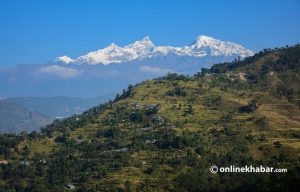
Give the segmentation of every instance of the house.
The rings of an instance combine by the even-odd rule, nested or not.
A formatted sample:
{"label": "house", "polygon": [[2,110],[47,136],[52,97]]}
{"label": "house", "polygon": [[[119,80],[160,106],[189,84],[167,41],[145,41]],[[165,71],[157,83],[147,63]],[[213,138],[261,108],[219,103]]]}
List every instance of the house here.
{"label": "house", "polygon": [[156,142],[156,139],[148,139],[144,141],[148,144],[152,144]]}
{"label": "house", "polygon": [[153,116],[152,119],[152,121],[156,122],[158,125],[161,125],[164,119],[162,118],[164,117],[158,116]]}
{"label": "house", "polygon": [[130,149],[128,148],[123,148],[114,150],[116,152],[126,152]]}
{"label": "house", "polygon": [[39,163],[44,164],[48,163],[47,162],[45,159],[41,159],[40,158]]}
{"label": "house", "polygon": [[163,118],[160,116],[153,116],[152,119],[154,120],[161,121]]}
{"label": "house", "polygon": [[131,105],[135,108],[140,108],[142,106],[138,103],[134,103]]}
{"label": "house", "polygon": [[21,161],[20,164],[22,165],[29,166],[31,164],[27,161]]}
{"label": "house", "polygon": [[68,189],[73,189],[71,190],[75,189],[75,186],[72,184],[67,184],[65,187]]}
{"label": "house", "polygon": [[74,140],[79,143],[83,142],[83,140],[78,138],[77,136]]}
{"label": "house", "polygon": [[74,177],[74,178],[71,179],[71,182],[76,183],[80,181],[78,179]]}
{"label": "house", "polygon": [[4,164],[4,165],[8,164],[8,161],[6,160],[0,160],[0,164]]}
{"label": "house", "polygon": [[152,105],[148,105],[144,108],[147,110],[151,110],[155,108],[158,110],[162,107],[161,106],[160,104],[150,104]]}
{"label": "house", "polygon": [[155,107],[159,110],[161,108],[161,104],[156,104]]}
{"label": "house", "polygon": [[147,131],[153,130],[152,129],[152,127],[143,127],[145,128],[141,128],[141,130],[142,132]]}

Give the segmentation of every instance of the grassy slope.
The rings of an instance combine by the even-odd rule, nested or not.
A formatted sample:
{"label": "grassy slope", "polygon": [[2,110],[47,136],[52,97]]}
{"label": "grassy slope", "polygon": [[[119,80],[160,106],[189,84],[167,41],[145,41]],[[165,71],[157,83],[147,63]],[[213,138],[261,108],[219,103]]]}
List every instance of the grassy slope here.
{"label": "grassy slope", "polygon": [[[137,103],[143,106],[151,104],[161,104],[161,108],[157,114],[169,121],[167,126],[176,125],[174,130],[179,137],[186,131],[203,135],[202,140],[203,148],[210,153],[216,153],[220,155],[224,155],[232,149],[238,142],[245,143],[249,146],[249,154],[256,160],[272,158],[283,151],[288,151],[292,156],[299,157],[300,147],[300,140],[293,135],[300,135],[300,110],[283,99],[283,101],[271,96],[266,92],[253,92],[242,94],[236,90],[228,90],[225,92],[217,88],[209,88],[205,83],[201,83],[202,87],[200,89],[198,81],[176,81],[172,83],[167,81],[147,81],[137,86],[134,90],[133,97],[121,100],[113,104],[111,108],[107,108],[95,118],[97,123],[91,123],[87,124],[83,127],[70,132],[70,138],[76,138],[80,136],[86,140],[92,140],[98,130],[107,128],[98,124],[102,120],[111,118],[111,113],[115,112],[117,108],[124,105],[129,108],[132,104]],[[148,144],[150,150],[145,149],[130,153],[133,163],[116,171],[109,172],[107,176],[100,180],[90,180],[84,185],[93,188],[109,189],[112,184],[122,188],[126,180],[136,185],[147,179],[160,190],[166,185],[172,181],[178,173],[177,171],[183,172],[190,168],[175,168],[164,163],[157,166],[152,174],[146,174],[142,172],[150,167],[161,155],[165,153],[167,159],[171,158],[180,159],[186,156],[186,149],[165,149],[161,150],[151,149],[152,144]],[[129,135],[123,143],[124,146],[130,145],[133,138],[139,136],[143,137],[144,133],[140,131],[134,132],[134,128],[140,128],[144,127],[143,123],[139,124],[128,123],[127,119],[124,123],[120,122],[116,125]],[[39,141],[34,141],[29,144],[32,154],[44,152],[49,154],[52,145],[56,149],[57,145],[46,138]],[[235,111],[240,107],[244,105],[259,96],[260,106],[254,113],[239,113]],[[180,97],[166,96],[166,92],[174,87],[173,83],[184,88],[188,93],[186,97]],[[211,130],[224,131],[224,125],[231,127],[231,132],[236,133],[236,138],[231,140],[226,136],[222,134],[217,137],[213,136]],[[212,95],[215,97],[219,96],[223,99],[217,108],[207,106],[206,102]],[[254,123],[254,119],[265,117],[266,128],[262,128],[258,125]],[[229,122],[215,122],[230,114],[234,114]],[[192,104],[194,112],[193,114],[186,114],[188,102]],[[279,150],[272,144],[276,141],[280,141],[282,145]],[[254,141],[249,142],[244,138],[251,135]],[[263,141],[258,141],[263,134],[267,138]],[[202,157],[192,149],[199,159]]]}

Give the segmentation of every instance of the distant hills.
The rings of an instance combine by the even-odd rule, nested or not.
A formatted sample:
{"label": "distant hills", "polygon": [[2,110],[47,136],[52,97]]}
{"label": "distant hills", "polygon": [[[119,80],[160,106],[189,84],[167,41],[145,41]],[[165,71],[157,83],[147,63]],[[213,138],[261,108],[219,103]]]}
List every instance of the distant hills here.
{"label": "distant hills", "polygon": [[97,105],[111,98],[108,94],[107,96],[90,98],[63,97],[62,96],[58,97],[21,97],[9,98],[9,100],[13,101],[18,104],[28,108],[33,111],[35,111],[45,115],[51,118],[64,117],[64,118],[74,114],[79,114],[93,106]]}
{"label": "distant hills", "polygon": [[1,100],[0,101],[0,133],[10,132],[11,133],[19,133],[23,131],[25,131],[30,132],[34,130],[38,130],[41,127],[51,122],[50,118],[40,114],[40,113],[29,110],[28,108],[18,104],[11,100],[3,99]]}
{"label": "distant hills", "polygon": [[0,69],[0,97],[17,97],[32,96],[43,97],[48,96],[95,97],[113,93],[114,94],[126,87],[129,84],[134,84],[143,80],[154,78],[172,72],[187,74],[191,75],[199,71],[203,67],[208,68],[213,64],[222,62],[231,61],[238,58],[242,58],[253,55],[253,52],[243,46],[230,42],[223,41],[207,36],[199,36],[189,45],[181,47],[163,46],[155,46],[148,36],[141,40],[125,46],[119,46],[112,44],[105,48],[97,50],[75,58],[71,58],[67,56],[58,57],[55,61],[39,65],[27,64],[17,65],[16,67],[5,69]]}
{"label": "distant hills", "polygon": [[70,116],[74,114],[79,114],[83,112],[91,107],[99,104],[110,98],[110,96],[105,96],[101,97],[89,98],[61,97],[19,97],[0,99],[0,133],[4,133],[8,132],[13,133],[19,133],[23,131],[30,132],[34,130],[36,131],[40,131],[40,128],[51,122],[55,119],[62,119]]}

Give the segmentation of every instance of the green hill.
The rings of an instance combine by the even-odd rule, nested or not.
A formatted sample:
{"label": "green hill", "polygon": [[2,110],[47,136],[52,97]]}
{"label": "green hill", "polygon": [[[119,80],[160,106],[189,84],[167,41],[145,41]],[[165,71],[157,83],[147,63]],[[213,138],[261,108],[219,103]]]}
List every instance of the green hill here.
{"label": "green hill", "polygon": [[[299,85],[300,45],[291,47],[264,51],[244,60],[216,65],[210,70],[205,70],[191,77],[173,74],[153,80],[145,81],[135,86],[130,86],[113,100],[93,108],[80,115],[76,115],[62,121],[56,121],[43,129],[41,134],[35,133],[17,135],[1,135],[1,150],[0,189],[22,191],[173,191],[295,191],[299,188],[300,170],[300,132]],[[236,167],[248,165],[273,167],[277,169],[288,169],[285,173],[210,173],[210,167],[214,165],[224,167],[232,165]]]}

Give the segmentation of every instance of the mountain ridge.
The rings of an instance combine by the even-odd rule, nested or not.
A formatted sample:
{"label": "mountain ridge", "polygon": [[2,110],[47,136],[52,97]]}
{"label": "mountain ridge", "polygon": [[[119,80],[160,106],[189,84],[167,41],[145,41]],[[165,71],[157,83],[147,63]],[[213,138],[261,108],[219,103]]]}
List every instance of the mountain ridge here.
{"label": "mountain ridge", "polygon": [[230,42],[224,41],[219,40],[205,35],[200,35],[189,46],[178,47],[168,46],[155,46],[154,44],[148,36],[144,37],[143,39],[127,45],[120,47],[113,43],[106,47],[105,48],[90,52],[85,55],[77,57],[75,60],[65,55],[60,57],[57,57],[55,61],[66,64],[92,64],[90,65],[102,64],[107,65],[113,63],[122,63],[130,61],[137,60],[154,57],[160,55],[167,55],[172,54],[180,56],[185,56],[204,57],[208,55],[215,56],[221,56],[219,55],[229,56],[238,55],[243,58],[249,56],[253,55],[253,52],[249,50],[238,44]]}

